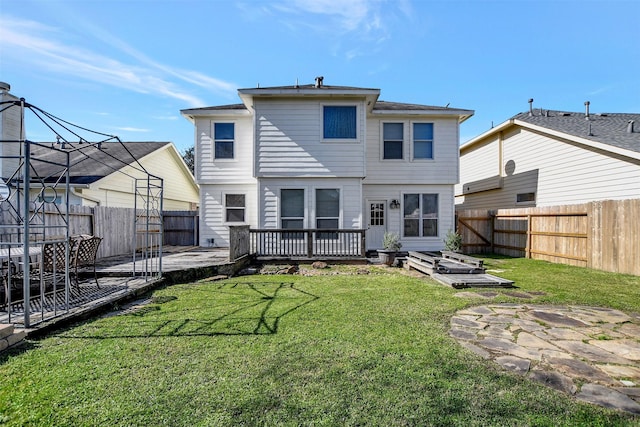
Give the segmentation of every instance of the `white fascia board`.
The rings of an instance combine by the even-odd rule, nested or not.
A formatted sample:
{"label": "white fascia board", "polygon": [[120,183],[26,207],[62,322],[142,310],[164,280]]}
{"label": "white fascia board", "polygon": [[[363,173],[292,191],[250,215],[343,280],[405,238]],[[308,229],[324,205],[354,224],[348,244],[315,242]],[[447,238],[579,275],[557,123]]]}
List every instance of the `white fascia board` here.
{"label": "white fascia board", "polygon": [[257,88],[255,89],[242,89],[238,90],[239,96],[244,104],[248,109],[253,110],[253,99],[258,98],[294,98],[298,97],[305,98],[356,98],[360,98],[364,97],[368,106],[372,107],[377,100],[380,94],[380,90],[376,89],[338,89],[316,88],[291,88],[263,89]]}
{"label": "white fascia board", "polygon": [[190,121],[190,122],[194,123],[196,118],[202,117],[221,116],[246,116],[251,115],[251,112],[247,110],[231,109],[196,109],[192,110],[181,110],[181,115]]}
{"label": "white fascia board", "polygon": [[468,141],[459,147],[461,152],[475,145],[486,138],[493,135],[495,133],[497,133],[514,124],[514,121],[511,119],[504,122],[497,126],[492,128],[477,136]]}
{"label": "white fascia board", "polygon": [[439,117],[447,117],[454,116],[458,117],[459,123],[461,123],[471,117],[476,112],[472,110],[465,110],[450,109],[446,110],[376,110],[371,112],[372,115],[377,116],[416,116]]}

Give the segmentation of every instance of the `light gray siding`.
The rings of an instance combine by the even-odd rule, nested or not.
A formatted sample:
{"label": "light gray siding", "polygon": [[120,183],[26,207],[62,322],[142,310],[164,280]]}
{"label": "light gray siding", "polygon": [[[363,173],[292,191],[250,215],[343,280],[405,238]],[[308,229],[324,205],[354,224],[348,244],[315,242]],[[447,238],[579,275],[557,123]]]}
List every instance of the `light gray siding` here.
{"label": "light gray siding", "polygon": [[[245,223],[253,227],[257,227],[257,195],[256,186],[251,184],[237,185],[225,184],[227,185],[210,185],[206,184],[200,186],[200,245],[205,246],[228,247],[229,230],[228,226],[233,225],[241,225],[238,223],[227,223],[225,220],[225,208],[224,204],[225,194],[245,194]],[[214,239],[214,243],[210,245],[210,239]]]}
{"label": "light gray siding", "polygon": [[[443,118],[424,118],[390,115],[382,117],[370,117],[367,123],[367,140],[366,147],[367,175],[364,181],[365,184],[385,184],[389,183],[402,184],[406,183],[437,184],[454,184],[458,182],[458,169],[459,129],[457,117],[449,119]],[[412,123],[433,123],[434,129],[433,160],[412,159]],[[382,135],[383,123],[404,123],[403,160],[383,160],[383,144]]]}
{"label": "light gray siding", "polygon": [[330,179],[320,179],[316,178],[306,179],[299,178],[294,181],[287,179],[274,179],[261,179],[259,187],[260,197],[259,203],[262,207],[259,224],[261,228],[280,228],[280,189],[305,189],[305,228],[316,228],[315,223],[316,216],[315,203],[315,189],[340,189],[340,228],[351,229],[362,229],[362,215],[361,211],[362,199],[361,180],[352,178]]}
{"label": "light gray siding", "polygon": [[[256,177],[364,177],[364,133],[365,113],[363,101],[343,102],[312,100],[307,101],[275,100],[271,101],[255,100],[256,130]],[[323,140],[322,125],[323,105],[357,105],[357,138],[353,140]]]}
{"label": "light gray siding", "polygon": [[[253,118],[249,116],[232,116],[228,117],[218,116],[214,118],[197,118],[196,123],[196,157],[197,161],[195,177],[198,184],[217,184],[228,183],[233,184],[255,182],[253,178]],[[234,159],[214,159],[214,143],[213,126],[215,122],[235,123]]]}
{"label": "light gray siding", "polygon": [[[401,204],[400,209],[387,209],[387,230],[397,234],[401,237],[402,251],[415,250],[422,250],[435,251],[444,249],[443,240],[449,230],[455,229],[454,222],[454,202],[453,185],[417,185],[407,184],[402,186],[392,185],[363,185],[363,200],[385,200],[390,201],[396,198]],[[438,237],[405,237],[403,231],[403,195],[412,194],[438,194]],[[364,206],[363,211],[368,207]]]}

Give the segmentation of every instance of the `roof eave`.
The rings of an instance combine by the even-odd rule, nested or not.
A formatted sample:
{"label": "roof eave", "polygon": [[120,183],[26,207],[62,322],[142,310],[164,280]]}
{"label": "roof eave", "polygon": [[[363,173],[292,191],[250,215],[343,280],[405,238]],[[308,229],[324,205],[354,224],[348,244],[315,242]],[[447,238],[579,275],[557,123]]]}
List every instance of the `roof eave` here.
{"label": "roof eave", "polygon": [[501,131],[513,125],[528,129],[563,139],[573,141],[579,144],[631,158],[640,159],[640,153],[604,143],[580,137],[567,133],[532,124],[527,122],[512,118],[470,140],[466,143],[460,146],[461,153],[484,140],[488,137]]}
{"label": "roof eave", "polygon": [[380,89],[344,88],[301,88],[267,88],[239,89],[238,94],[245,106],[253,112],[253,100],[257,98],[286,98],[295,97],[318,98],[341,98],[364,97],[370,109],[374,106],[380,94]]}
{"label": "roof eave", "polygon": [[451,109],[433,110],[426,109],[422,110],[411,109],[403,110],[392,110],[374,110],[370,113],[373,115],[394,115],[427,116],[433,117],[452,116],[457,116],[460,124],[461,123],[473,116],[475,112],[474,110]]}
{"label": "roof eave", "polygon": [[215,109],[199,108],[197,109],[188,109],[180,110],[182,116],[184,117],[192,123],[195,123],[195,119],[198,117],[219,116],[246,116],[251,114],[251,112],[245,109],[223,109],[225,110]]}

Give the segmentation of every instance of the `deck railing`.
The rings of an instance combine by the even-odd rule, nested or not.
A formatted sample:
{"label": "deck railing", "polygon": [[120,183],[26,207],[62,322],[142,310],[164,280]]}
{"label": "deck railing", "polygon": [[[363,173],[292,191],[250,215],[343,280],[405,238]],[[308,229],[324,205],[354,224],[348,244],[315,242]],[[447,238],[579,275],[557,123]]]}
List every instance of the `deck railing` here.
{"label": "deck railing", "polygon": [[365,235],[365,230],[361,229],[250,229],[250,236],[251,252],[260,257],[304,257],[308,258],[359,257],[365,257],[366,252]]}

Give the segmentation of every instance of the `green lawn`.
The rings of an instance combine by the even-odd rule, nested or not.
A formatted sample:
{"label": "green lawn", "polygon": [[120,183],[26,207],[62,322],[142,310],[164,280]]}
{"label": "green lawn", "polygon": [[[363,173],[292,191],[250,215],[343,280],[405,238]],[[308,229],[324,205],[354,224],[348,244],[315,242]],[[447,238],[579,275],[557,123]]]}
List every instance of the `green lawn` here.
{"label": "green lawn", "polygon": [[[222,281],[175,285],[153,292],[153,302],[136,311],[122,311],[65,329],[0,356],[0,424],[13,425],[177,426],[238,425],[364,425],[383,426],[406,425],[552,425],[640,425],[640,418],[575,401],[561,393],[503,370],[460,347],[448,334],[449,319],[458,309],[487,301],[454,297],[457,290],[387,268],[374,268],[371,274],[356,274],[357,267],[328,269],[320,276],[272,275],[238,277]],[[522,259],[489,258],[485,262],[502,276],[516,280],[519,290],[544,292],[534,301],[544,303],[601,305],[640,313],[640,277],[618,275]],[[495,301],[519,301],[501,294]]]}

